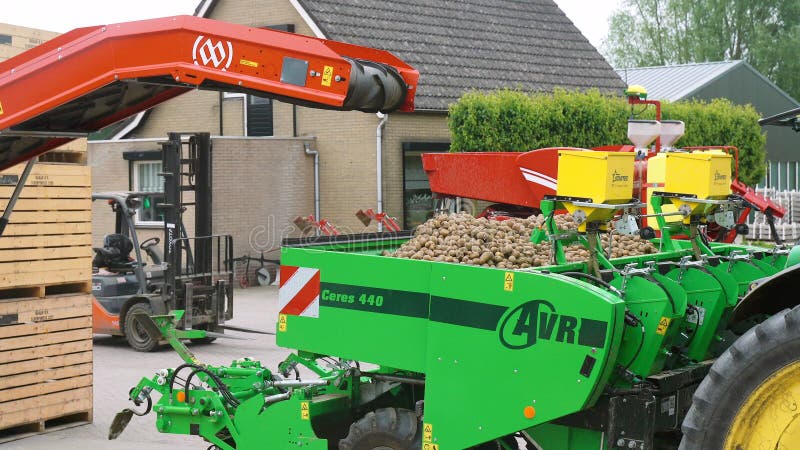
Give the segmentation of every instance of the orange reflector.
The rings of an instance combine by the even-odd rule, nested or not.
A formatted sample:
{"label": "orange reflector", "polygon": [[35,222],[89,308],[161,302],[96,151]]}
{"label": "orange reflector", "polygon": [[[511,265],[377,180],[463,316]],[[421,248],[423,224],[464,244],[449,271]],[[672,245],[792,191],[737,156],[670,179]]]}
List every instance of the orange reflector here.
{"label": "orange reflector", "polygon": [[176,400],[181,403],[185,402],[185,398],[186,396],[184,391],[178,391],[176,395]]}
{"label": "orange reflector", "polygon": [[532,419],[535,417],[536,413],[535,408],[532,406],[526,406],[523,411],[524,416],[528,419]]}

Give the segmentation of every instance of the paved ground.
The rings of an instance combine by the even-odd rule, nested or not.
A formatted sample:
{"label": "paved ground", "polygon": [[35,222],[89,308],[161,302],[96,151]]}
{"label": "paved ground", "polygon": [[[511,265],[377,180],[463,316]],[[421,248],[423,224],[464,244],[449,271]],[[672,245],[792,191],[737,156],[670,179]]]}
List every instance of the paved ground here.
{"label": "paved ground", "polygon": [[[99,450],[139,450],[206,449],[202,438],[161,434],[155,430],[155,413],[144,417],[135,417],[122,435],[111,444],[107,439],[108,428],[115,414],[128,406],[127,393],[143,376],[149,377],[158,369],[178,366],[181,362],[171,347],[152,353],[139,353],[130,349],[123,339],[97,335],[94,340],[94,423],[77,427],[31,437],[0,445],[1,450],[41,450],[64,449]],[[274,336],[256,335],[244,335],[235,333],[251,340],[218,339],[215,343],[190,347],[202,361],[214,364],[228,364],[234,359],[245,356],[250,356],[260,360],[273,370],[290,351],[276,347]],[[235,294],[236,306],[231,324],[274,331],[277,314],[277,287],[271,286],[237,290]]]}

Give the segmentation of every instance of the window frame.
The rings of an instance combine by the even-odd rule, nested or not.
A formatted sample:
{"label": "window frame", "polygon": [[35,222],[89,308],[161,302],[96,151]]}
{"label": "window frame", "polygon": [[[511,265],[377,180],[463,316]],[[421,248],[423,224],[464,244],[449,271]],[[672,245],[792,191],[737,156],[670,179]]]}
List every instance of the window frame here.
{"label": "window frame", "polygon": [[[142,160],[135,160],[131,161],[131,189],[135,192],[144,192],[140,190],[139,177],[139,166],[146,164],[155,164],[162,165],[162,171],[163,169],[163,162],[160,160],[140,159]],[[138,209],[135,215],[134,213],[134,226],[139,227],[144,227],[159,228],[164,226],[164,221],[151,221],[141,220],[139,216],[139,211]],[[163,187],[160,192],[163,198]]]}
{"label": "window frame", "polygon": [[402,177],[402,223],[403,229],[409,229],[409,226],[407,206],[405,197],[406,193],[407,176],[406,157],[408,153],[414,153],[418,152],[427,153],[447,153],[450,149],[450,142],[444,141],[406,141],[401,143]]}

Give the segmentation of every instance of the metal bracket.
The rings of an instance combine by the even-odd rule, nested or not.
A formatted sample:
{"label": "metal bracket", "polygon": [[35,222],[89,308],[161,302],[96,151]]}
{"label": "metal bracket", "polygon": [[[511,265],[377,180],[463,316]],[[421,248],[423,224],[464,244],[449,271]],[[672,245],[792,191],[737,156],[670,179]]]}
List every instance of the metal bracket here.
{"label": "metal bracket", "polygon": [[702,259],[700,260],[695,260],[690,256],[688,255],[681,258],[678,264],[679,268],[681,269],[677,279],[678,282],[681,282],[684,275],[686,271],[690,268],[702,268],[708,263]]}
{"label": "metal bracket", "polygon": [[643,267],[638,267],[638,263],[630,263],[625,265],[620,273],[621,276],[623,277],[622,284],[620,291],[624,294],[628,280],[634,276],[649,275],[657,270],[655,266],[655,261],[647,261]]}
{"label": "metal bracket", "polygon": [[730,272],[732,271],[733,264],[738,261],[750,262],[753,257],[752,253],[742,250],[733,250],[728,256],[728,267],[727,271]]}

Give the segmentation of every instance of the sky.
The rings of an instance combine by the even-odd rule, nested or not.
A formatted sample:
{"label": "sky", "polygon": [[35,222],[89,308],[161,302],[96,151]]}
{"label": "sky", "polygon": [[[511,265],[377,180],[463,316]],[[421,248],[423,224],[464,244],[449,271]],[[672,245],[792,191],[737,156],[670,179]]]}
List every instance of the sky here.
{"label": "sky", "polygon": [[[132,2],[116,0],[24,0],[13,2],[13,6],[0,9],[0,22],[59,32],[64,32],[80,27],[183,14],[192,14],[200,0],[136,0]],[[603,37],[607,34],[608,17],[618,5],[620,0],[554,0],[596,48],[599,47]]]}

